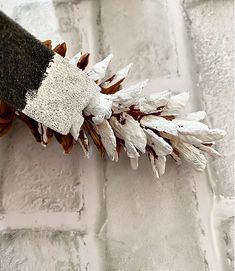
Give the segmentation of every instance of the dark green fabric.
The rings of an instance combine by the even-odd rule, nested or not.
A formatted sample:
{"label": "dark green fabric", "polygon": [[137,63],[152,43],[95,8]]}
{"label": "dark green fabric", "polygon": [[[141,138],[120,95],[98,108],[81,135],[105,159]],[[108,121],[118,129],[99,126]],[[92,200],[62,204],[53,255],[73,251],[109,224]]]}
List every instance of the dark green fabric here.
{"label": "dark green fabric", "polygon": [[26,104],[26,93],[33,90],[37,91],[45,75],[45,71],[53,57],[54,53],[46,47],[39,41],[20,26],[0,11],[0,99],[4,101],[16,109],[23,110]]}

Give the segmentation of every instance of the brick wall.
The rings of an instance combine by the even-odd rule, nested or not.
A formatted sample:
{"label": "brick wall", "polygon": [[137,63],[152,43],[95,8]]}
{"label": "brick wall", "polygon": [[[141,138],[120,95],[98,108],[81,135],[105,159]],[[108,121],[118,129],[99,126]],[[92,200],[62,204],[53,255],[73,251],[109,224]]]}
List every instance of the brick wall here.
{"label": "brick wall", "polygon": [[199,173],[184,165],[179,167],[169,160],[167,164],[166,174],[156,183],[146,156],[141,159],[138,171],[131,171],[128,159],[124,155],[119,163],[102,161],[94,147],[92,156],[88,161],[84,156],[80,147],[76,146],[71,155],[64,156],[60,146],[54,142],[46,149],[36,144],[27,128],[20,123],[16,123],[8,135],[0,140],[0,270],[7,271],[95,270],[146,271],[195,271],[208,270],[212,271],[233,270],[233,197],[234,193],[233,176],[234,149],[233,118],[233,5],[232,1],[161,0],[79,0],[64,1],[38,0],[0,0],[0,8],[41,40],[51,39],[56,43],[66,39],[69,49],[67,55],[71,56],[82,49],[92,53],[91,62],[99,60],[110,52],[115,55],[110,70],[115,71],[131,62],[135,63],[127,82],[135,82],[149,77],[150,82],[145,91],[171,89],[177,91],[189,91],[191,97],[187,110],[197,110],[204,109],[208,114],[206,123],[227,130],[228,134],[216,147],[223,154],[221,159],[210,159],[207,171]]}

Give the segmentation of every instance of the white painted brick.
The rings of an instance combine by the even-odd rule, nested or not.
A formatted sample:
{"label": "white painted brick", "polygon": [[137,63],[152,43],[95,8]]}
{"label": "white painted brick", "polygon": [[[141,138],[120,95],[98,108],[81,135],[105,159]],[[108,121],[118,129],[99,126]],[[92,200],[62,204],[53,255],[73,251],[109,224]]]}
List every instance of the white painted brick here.
{"label": "white painted brick", "polygon": [[[57,142],[53,142],[45,150],[40,144],[36,143],[28,128],[21,123],[17,123],[9,133],[7,137],[1,139],[0,150],[0,161],[1,179],[0,194],[1,210],[0,229],[43,229],[48,227],[59,230],[73,229],[71,230],[81,231],[87,244],[88,257],[90,270],[103,270],[103,264],[104,250],[103,241],[98,239],[96,234],[100,229],[104,217],[103,210],[103,194],[102,185],[104,177],[102,172],[103,166],[99,155],[95,151],[92,158],[88,160],[84,156],[81,149],[75,146],[72,154],[68,156],[64,156],[61,148]],[[18,254],[14,255],[17,259]]]}
{"label": "white painted brick", "polygon": [[[56,142],[51,143],[46,149],[35,142],[28,128],[18,121],[12,128],[9,134],[0,141],[0,174],[1,178],[0,191],[0,199],[2,215],[0,221],[0,229],[16,229],[16,235],[20,236],[20,229],[31,229],[43,231],[49,227],[53,229],[67,231],[71,230],[80,231],[84,234],[89,265],[89,270],[104,270],[104,254],[105,248],[102,240],[98,239],[96,234],[102,225],[104,216],[103,211],[103,165],[100,157],[95,150],[89,160],[83,156],[83,152],[77,144],[70,156],[64,156],[61,146]],[[94,63],[98,51],[94,45],[97,38],[96,34],[97,4],[89,1],[79,1],[21,0],[0,1],[1,9],[41,40],[51,39],[55,45],[62,40],[66,40],[68,47],[68,55],[71,56],[82,49],[92,52],[90,60]],[[73,262],[71,267],[62,266],[56,269],[60,270],[84,270],[81,264],[79,268],[79,261]],[[69,259],[66,248],[76,237],[71,237],[66,244],[61,242],[61,253],[65,259]],[[44,269],[37,266],[38,270],[54,270],[50,266],[50,262],[46,260]],[[49,247],[52,242],[49,236],[45,234],[43,242]],[[41,236],[32,243],[32,247],[41,247]],[[14,242],[12,242],[12,256],[16,261],[20,256],[17,251],[13,252]],[[80,254],[80,250],[76,252],[82,261],[85,256]],[[27,265],[33,265],[30,258]],[[49,251],[48,257],[54,253]],[[4,268],[8,263],[4,261]],[[30,268],[24,267],[28,270],[35,270]]]}
{"label": "white painted brick", "polygon": [[55,1],[49,0],[10,0],[8,1],[0,1],[0,6],[2,10],[40,40],[44,40],[51,39],[54,46],[63,40],[68,43],[68,56],[72,56],[79,51],[87,51],[92,53],[90,59],[92,63],[97,56],[98,48],[93,46],[98,38],[97,33],[96,24],[98,17],[98,8],[99,6],[98,1],[67,1],[59,0]]}
{"label": "white painted brick", "polygon": [[79,171],[79,153],[77,145],[72,154],[68,156],[63,155],[63,151],[56,141],[45,149],[41,145],[36,143],[28,128],[21,123],[17,123],[9,134],[7,140],[4,152],[4,159],[2,167],[2,186],[1,207],[4,212],[18,211],[20,212],[49,211],[79,211],[82,207],[81,185],[80,178],[82,171]]}
{"label": "white painted brick", "polygon": [[217,144],[217,148],[222,154],[222,158],[214,160],[210,159],[211,166],[213,167],[212,177],[215,184],[214,188],[217,195],[230,196],[234,196],[234,101],[233,97],[234,85],[233,61],[234,56],[233,35],[234,31],[233,14],[233,1],[185,1],[185,10],[187,18],[189,33],[192,39],[192,49],[196,59],[198,78],[198,95],[200,95],[203,106],[208,115],[208,121],[211,126],[222,128],[227,131],[227,136]]}
{"label": "white painted brick", "polygon": [[[27,127],[21,123],[16,123],[8,137],[1,139],[1,156],[2,160],[1,167],[4,194],[2,200],[5,211],[9,210],[34,211],[40,210],[63,211],[78,211],[81,205],[81,201],[82,196],[79,192],[80,182],[81,179],[89,183],[88,177],[99,179],[102,171],[95,152],[89,163],[90,167],[90,174],[84,173],[84,162],[87,166],[89,162],[85,159],[81,149],[75,146],[72,154],[64,157],[62,148],[58,143],[54,142],[45,149],[35,142]],[[93,50],[95,39],[93,33],[94,22],[97,15],[95,9],[96,5],[92,6],[83,2],[79,4],[75,1],[68,2],[60,1],[53,2],[48,0],[38,1],[18,1],[0,1],[1,8],[10,16],[15,19],[33,34],[42,40],[50,38],[56,43],[66,38],[71,55],[81,49],[82,42],[85,49],[88,47]],[[84,20],[78,12],[81,9],[86,11],[87,15]],[[86,22],[87,30],[82,27],[85,23]],[[78,35],[70,29],[76,29]],[[94,50],[94,55],[91,60],[96,56],[96,50]],[[64,23],[66,17],[69,23]]]}
{"label": "white painted brick", "polygon": [[82,237],[75,232],[64,231],[36,230],[22,230],[15,231],[5,231],[0,233],[0,269],[3,271],[32,271],[30,270],[39,271],[53,271],[51,270],[60,271],[65,270],[72,271],[81,270],[79,271],[87,270],[88,263],[84,255],[85,243]]}
{"label": "white painted brick", "polygon": [[185,167],[178,168],[173,161],[169,160],[166,170],[167,173],[158,181],[155,180],[148,161],[145,156],[140,162],[140,168],[136,171],[131,171],[127,158],[123,157],[121,161],[117,164],[113,163],[108,163],[106,172],[107,180],[106,200],[107,208],[107,222],[108,270],[120,270],[124,271],[145,270],[188,270],[192,271],[205,270],[205,266],[203,253],[200,249],[200,227],[197,221],[194,198],[189,179],[193,179],[193,173]]}
{"label": "white painted brick", "polygon": [[[197,208],[205,208],[205,217],[209,215],[211,201],[209,200],[208,206],[201,206],[202,199],[196,195],[203,188],[198,187],[197,181],[208,183],[205,174],[196,173],[186,165],[179,168],[169,159],[165,175],[156,183],[147,157],[141,158],[139,170],[133,172],[130,168],[128,159],[124,155],[118,164],[107,162],[106,169],[107,186],[106,191],[106,200],[107,220],[104,230],[107,234],[107,257],[108,270],[120,270],[124,271],[141,270],[203,270],[207,268],[213,268],[213,248],[207,252],[203,242],[210,243],[209,229],[205,221],[199,222]],[[145,92],[150,92],[164,86],[173,90],[180,91],[192,88],[192,81],[190,73],[188,56],[186,50],[187,46],[183,45],[181,39],[185,38],[183,29],[177,29],[182,26],[183,18],[177,1],[170,9],[171,2],[165,1],[116,1],[112,2],[103,0],[101,4],[101,15],[100,20],[102,31],[100,42],[105,54],[112,52],[117,57],[112,61],[119,66],[123,66],[129,62],[135,62],[131,74],[131,81],[137,81],[141,79],[150,78],[150,85]],[[197,108],[198,104],[192,104],[188,107]],[[212,197],[206,189],[207,196]]]}
{"label": "white painted brick", "polygon": [[[110,162],[103,163],[95,150],[90,160],[86,160],[77,145],[70,156],[63,156],[61,148],[55,141],[46,149],[35,143],[28,129],[17,122],[7,137],[0,140],[0,201],[1,205],[0,228],[1,270],[73,270],[166,271],[199,270],[222,271],[216,250],[217,238],[213,233],[214,200],[208,176],[204,173],[197,173],[185,165],[178,168],[169,158],[165,175],[156,183],[146,156],[141,159],[138,171],[131,171],[127,158],[123,156],[118,164]],[[134,62],[129,81],[136,81],[147,78],[151,80],[146,91],[169,89],[190,92],[191,98],[188,109],[200,110],[202,102],[209,115],[208,120],[214,126],[227,129],[231,127],[231,96],[227,95],[232,87],[230,69],[232,49],[229,44],[232,26],[230,27],[231,14],[226,12],[231,5],[231,1],[183,1],[185,5],[181,6],[181,1],[121,0],[80,1],[46,0],[0,0],[0,8],[2,9],[40,39],[51,39],[56,43],[66,39],[69,49],[69,57],[81,49],[91,52],[91,63],[110,52],[115,53],[111,68],[113,72],[129,63]],[[217,146],[223,153],[229,155],[210,163],[215,168],[219,169],[216,178],[222,182],[216,186],[216,193],[231,197],[231,160],[230,143],[232,135],[229,129],[229,135]],[[225,218],[226,223],[219,227],[226,259],[232,259],[232,228]],[[182,15],[183,6],[187,16],[185,22]],[[186,35],[186,21],[188,25],[189,36]],[[226,26],[226,32],[222,23],[221,15]],[[229,52],[228,56],[224,55],[223,50]],[[9,226],[12,230],[6,231]]]}
{"label": "white painted brick", "polygon": [[124,66],[133,61],[135,73],[130,73],[130,79],[138,80],[157,77],[169,77],[177,74],[178,70],[177,56],[175,50],[174,37],[172,34],[171,24],[168,20],[169,13],[168,12],[167,1],[155,1],[147,0],[143,1],[139,0],[122,1],[116,0],[112,1],[106,0],[101,0],[100,21],[101,27],[100,48],[102,53],[107,55],[111,51],[114,55],[115,68]]}
{"label": "white painted brick", "polygon": [[215,159],[210,158],[210,167],[209,176],[213,190],[215,194],[214,213],[215,227],[218,231],[216,236],[217,240],[217,246],[222,262],[221,270],[234,270],[234,231],[233,226],[234,217],[230,216],[234,214],[234,203],[233,199],[234,195],[234,99],[233,95],[234,89],[234,46],[233,42],[234,32],[234,18],[233,1],[202,1],[186,0],[184,7],[189,34],[192,40],[192,49],[197,67],[197,79],[198,83],[197,88],[204,108],[208,115],[207,121],[213,126],[222,128],[227,131],[227,136],[218,143],[216,147],[222,155],[221,159]]}

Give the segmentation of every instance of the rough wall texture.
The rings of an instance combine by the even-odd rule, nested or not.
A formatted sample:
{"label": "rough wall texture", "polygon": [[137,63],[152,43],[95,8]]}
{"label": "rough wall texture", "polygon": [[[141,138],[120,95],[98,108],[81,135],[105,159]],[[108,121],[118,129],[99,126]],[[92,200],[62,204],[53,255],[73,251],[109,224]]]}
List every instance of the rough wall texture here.
{"label": "rough wall texture", "polygon": [[202,103],[203,108],[208,114],[208,121],[211,125],[225,129],[228,133],[225,140],[218,143],[218,148],[223,154],[224,158],[216,161],[211,161],[211,167],[213,167],[214,177],[216,195],[229,196],[234,196],[234,162],[233,158],[234,154],[234,99],[233,101],[234,77],[233,69],[234,63],[234,44],[233,5],[233,1],[206,1],[202,3],[195,1],[186,1],[185,6],[185,11],[187,15],[189,33],[192,40],[192,49],[197,65],[197,72],[198,90]]}
{"label": "rough wall texture", "polygon": [[199,110],[203,108],[208,112],[207,122],[211,125],[223,128],[228,131],[228,136],[216,146],[223,154],[222,158],[215,160],[211,159],[207,171],[203,173],[197,173],[186,166],[178,167],[172,161],[168,161],[166,174],[156,183],[146,157],[141,158],[139,171],[131,171],[126,156],[117,164],[107,161],[102,161],[94,149],[92,157],[88,162],[78,146],[70,156],[64,156],[58,144],[53,144],[46,149],[36,144],[28,130],[20,123],[16,123],[9,135],[0,141],[0,267],[0,271],[23,270],[49,271],[53,270],[142,271],[195,271],[208,270],[212,271],[233,270],[234,261],[233,236],[233,197],[234,193],[233,178],[233,116],[234,112],[232,95],[233,85],[233,18],[232,1],[203,1],[189,0],[183,1],[121,0],[73,0],[69,1],[33,0],[0,0],[0,8],[41,40],[52,39],[55,44],[65,39],[69,46],[68,55],[72,55],[82,49],[92,53],[91,63],[112,52],[115,56],[111,66],[112,72],[131,62],[135,63],[128,81],[134,82],[148,77],[151,81],[145,91],[171,89],[179,92],[189,90],[191,97],[188,110]]}

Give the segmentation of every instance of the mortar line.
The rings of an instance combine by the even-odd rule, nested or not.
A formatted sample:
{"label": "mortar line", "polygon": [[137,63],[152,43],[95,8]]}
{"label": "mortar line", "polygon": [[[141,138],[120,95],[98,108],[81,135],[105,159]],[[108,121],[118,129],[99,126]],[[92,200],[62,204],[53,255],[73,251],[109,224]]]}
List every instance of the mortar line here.
{"label": "mortar line", "polygon": [[10,212],[5,214],[0,215],[0,230],[12,229],[12,230],[24,228],[41,228],[46,227],[58,229],[73,230],[80,231],[85,233],[86,227],[81,219],[80,221],[78,212],[46,212],[24,213]]}

